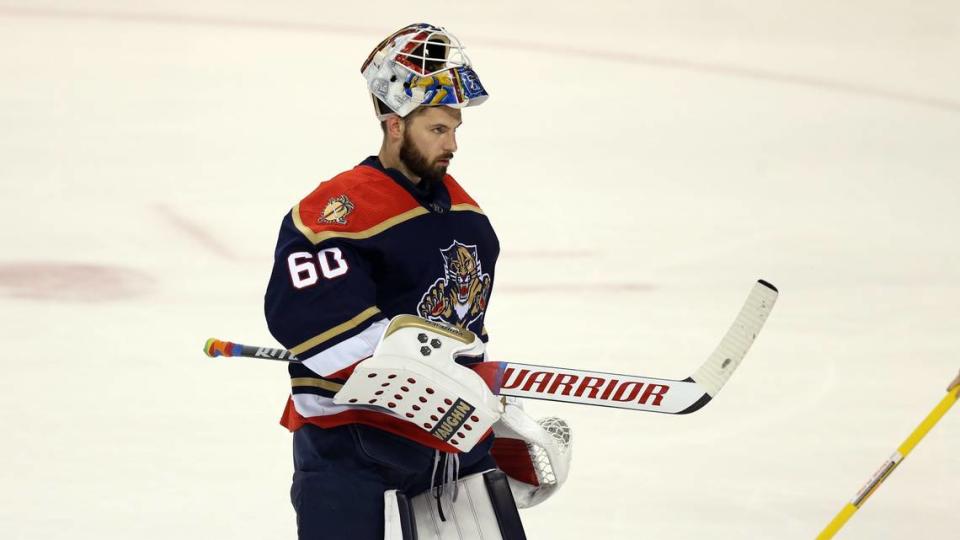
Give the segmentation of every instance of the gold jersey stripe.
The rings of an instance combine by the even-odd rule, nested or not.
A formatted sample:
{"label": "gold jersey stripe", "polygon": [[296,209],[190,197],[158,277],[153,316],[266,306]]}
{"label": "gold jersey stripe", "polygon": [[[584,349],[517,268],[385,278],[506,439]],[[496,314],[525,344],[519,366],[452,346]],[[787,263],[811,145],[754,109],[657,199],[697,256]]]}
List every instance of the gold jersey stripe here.
{"label": "gold jersey stripe", "polygon": [[314,387],[334,392],[338,392],[342,388],[343,384],[336,383],[331,381],[315,378],[291,378],[291,387]]}
{"label": "gold jersey stripe", "polygon": [[290,349],[291,353],[298,355],[303,352],[313,348],[343,333],[355,328],[368,319],[380,312],[379,308],[375,306],[371,306],[349,320],[334,327]]}
{"label": "gold jersey stripe", "polygon": [[303,235],[315,245],[332,238],[363,239],[369,238],[378,234],[398,224],[422,215],[429,213],[428,209],[419,206],[406,212],[399,214],[363,231],[351,232],[325,231],[321,232],[315,232],[303,223],[300,214],[298,203],[292,210],[292,216],[294,224]]}
{"label": "gold jersey stripe", "polygon": [[485,213],[477,206],[466,203],[461,203],[463,204],[459,204],[451,206],[451,211],[470,211],[475,212],[481,214]]}

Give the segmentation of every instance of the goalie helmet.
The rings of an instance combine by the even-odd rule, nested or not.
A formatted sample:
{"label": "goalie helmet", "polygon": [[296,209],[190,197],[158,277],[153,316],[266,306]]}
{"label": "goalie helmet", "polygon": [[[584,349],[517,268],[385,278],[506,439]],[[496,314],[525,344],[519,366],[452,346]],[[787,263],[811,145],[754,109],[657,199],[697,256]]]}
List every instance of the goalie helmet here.
{"label": "goalie helmet", "polygon": [[443,105],[458,108],[480,104],[488,97],[459,40],[443,28],[424,23],[419,23],[404,27],[383,40],[370,54],[362,66],[361,70],[372,96],[376,113],[381,122],[393,113],[403,118],[420,106]]}

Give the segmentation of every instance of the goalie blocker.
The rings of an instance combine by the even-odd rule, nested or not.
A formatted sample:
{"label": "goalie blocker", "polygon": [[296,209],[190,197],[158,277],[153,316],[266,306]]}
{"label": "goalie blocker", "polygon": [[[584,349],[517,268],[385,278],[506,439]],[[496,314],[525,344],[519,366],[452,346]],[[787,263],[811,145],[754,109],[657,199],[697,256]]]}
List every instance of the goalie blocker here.
{"label": "goalie blocker", "polygon": [[502,405],[482,377],[473,370],[458,363],[455,359],[463,357],[483,358],[485,344],[471,332],[438,324],[410,315],[401,315],[391,319],[372,357],[359,363],[347,381],[333,398],[334,404],[374,409],[393,416],[416,426],[460,451],[467,452],[489,434],[492,427],[502,414]]}

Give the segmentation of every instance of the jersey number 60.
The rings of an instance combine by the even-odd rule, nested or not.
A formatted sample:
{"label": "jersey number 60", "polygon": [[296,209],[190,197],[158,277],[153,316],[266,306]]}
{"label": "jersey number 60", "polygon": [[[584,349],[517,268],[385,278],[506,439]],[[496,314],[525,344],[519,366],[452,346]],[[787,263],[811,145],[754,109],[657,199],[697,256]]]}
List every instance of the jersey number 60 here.
{"label": "jersey number 60", "polygon": [[317,266],[325,279],[332,279],[346,274],[349,268],[339,248],[329,248],[320,251],[316,255],[306,252],[296,252],[289,255],[287,261],[291,279],[295,288],[300,289],[314,285],[319,281]]}

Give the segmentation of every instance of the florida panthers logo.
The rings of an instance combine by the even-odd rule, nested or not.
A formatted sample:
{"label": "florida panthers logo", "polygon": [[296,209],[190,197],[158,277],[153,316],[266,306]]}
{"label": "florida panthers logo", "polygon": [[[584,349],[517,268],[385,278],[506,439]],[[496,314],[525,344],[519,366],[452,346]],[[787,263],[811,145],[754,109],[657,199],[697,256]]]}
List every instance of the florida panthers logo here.
{"label": "florida panthers logo", "polygon": [[449,248],[441,250],[445,269],[445,276],[437,280],[422,297],[418,307],[418,313],[422,318],[454,325],[464,329],[482,315],[485,310],[491,287],[491,279],[489,274],[483,274],[476,246],[465,245],[455,241]]}
{"label": "florida panthers logo", "polygon": [[351,214],[355,207],[354,203],[345,195],[341,195],[330,199],[324,209],[323,213],[318,219],[318,223],[334,223],[342,225],[347,224],[347,216]]}

